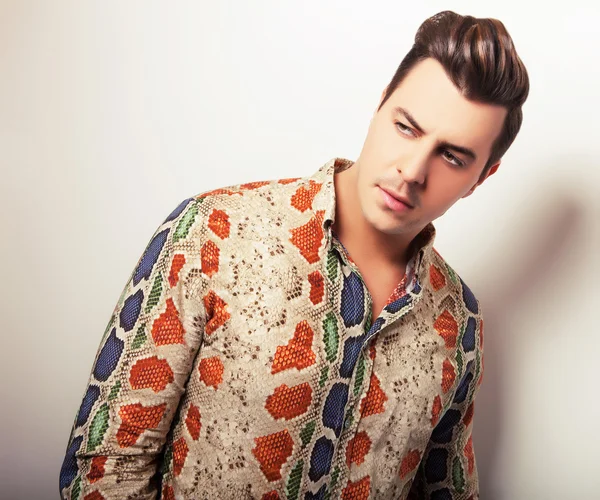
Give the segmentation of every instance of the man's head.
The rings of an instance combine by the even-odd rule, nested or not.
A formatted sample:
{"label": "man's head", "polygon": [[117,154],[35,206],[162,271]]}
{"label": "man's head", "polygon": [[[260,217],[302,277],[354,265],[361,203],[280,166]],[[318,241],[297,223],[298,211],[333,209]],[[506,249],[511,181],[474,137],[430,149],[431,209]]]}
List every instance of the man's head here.
{"label": "man's head", "polygon": [[[356,162],[358,196],[362,211],[368,221],[380,231],[390,234],[416,234],[428,223],[440,216],[459,199],[470,195],[486,178],[497,170],[503,155],[516,137],[522,122],[522,106],[528,96],[529,84],[527,73],[503,24],[496,19],[479,19],[446,11],[427,19],[418,30],[413,47],[402,61],[390,83],[383,92],[379,105],[372,118],[363,148]],[[394,210],[394,202],[383,190],[405,197],[414,208]]]}

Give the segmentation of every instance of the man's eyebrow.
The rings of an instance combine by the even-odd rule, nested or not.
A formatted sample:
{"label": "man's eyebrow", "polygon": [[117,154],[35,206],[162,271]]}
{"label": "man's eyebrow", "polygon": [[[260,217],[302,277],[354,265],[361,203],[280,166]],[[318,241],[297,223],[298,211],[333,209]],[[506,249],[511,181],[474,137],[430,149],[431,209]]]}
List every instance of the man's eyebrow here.
{"label": "man's eyebrow", "polygon": [[[477,160],[477,155],[472,149],[450,143],[444,141],[438,146],[442,149],[449,149],[455,151],[468,157],[473,161]],[[404,108],[400,107],[396,107],[393,112],[403,115],[418,132],[425,135],[425,132],[412,115],[409,111]]]}
{"label": "man's eyebrow", "polygon": [[398,113],[402,115],[410,122],[413,127],[419,131],[419,133],[423,134],[425,133],[421,126],[420,126],[411,114],[404,108],[400,107],[396,107],[394,110],[395,113]]}
{"label": "man's eyebrow", "polygon": [[469,157],[472,161],[476,161],[477,157],[474,151],[468,148],[456,145],[446,142],[442,142],[439,146],[440,149],[447,149],[455,151]]}

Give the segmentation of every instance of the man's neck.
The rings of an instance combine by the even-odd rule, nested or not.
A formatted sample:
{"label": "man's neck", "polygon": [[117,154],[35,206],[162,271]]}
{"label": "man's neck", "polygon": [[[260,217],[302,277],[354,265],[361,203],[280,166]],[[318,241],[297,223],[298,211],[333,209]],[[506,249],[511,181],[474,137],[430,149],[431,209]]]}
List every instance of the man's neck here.
{"label": "man's neck", "polygon": [[333,229],[352,257],[357,262],[380,262],[383,267],[387,266],[404,269],[410,257],[410,245],[416,235],[410,234],[390,235],[377,230],[365,219],[358,200],[357,183],[357,167],[353,166],[334,175],[334,181],[336,197],[336,211]]}

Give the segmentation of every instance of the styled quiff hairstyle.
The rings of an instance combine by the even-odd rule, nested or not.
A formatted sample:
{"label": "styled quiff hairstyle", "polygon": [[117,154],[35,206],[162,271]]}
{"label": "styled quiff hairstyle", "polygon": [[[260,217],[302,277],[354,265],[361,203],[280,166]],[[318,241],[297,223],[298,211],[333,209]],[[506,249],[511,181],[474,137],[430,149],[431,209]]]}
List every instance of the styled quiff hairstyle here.
{"label": "styled quiff hairstyle", "polygon": [[473,101],[506,107],[507,112],[502,131],[492,145],[490,156],[479,178],[484,176],[494,163],[501,159],[514,140],[521,126],[522,120],[522,106],[526,100],[529,92],[529,79],[525,66],[517,54],[512,40],[502,22],[496,19],[463,16],[451,11],[443,11],[425,20],[416,33],[413,46],[401,62],[390,83],[378,110],[378,112],[414,65],[427,58],[433,58],[442,65],[450,79],[465,98]]}

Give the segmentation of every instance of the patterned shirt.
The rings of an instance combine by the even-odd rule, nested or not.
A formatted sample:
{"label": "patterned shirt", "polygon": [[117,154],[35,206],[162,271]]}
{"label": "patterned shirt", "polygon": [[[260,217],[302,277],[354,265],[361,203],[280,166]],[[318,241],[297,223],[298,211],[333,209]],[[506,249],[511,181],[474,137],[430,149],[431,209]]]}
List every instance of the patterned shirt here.
{"label": "patterned shirt", "polygon": [[332,230],[335,214],[334,174],[352,165],[351,161],[334,157],[311,176],[238,184],[185,199],[158,227],[129,278],[107,326],[73,427],[60,475],[61,498],[92,500],[133,498],[194,499],[478,499],[477,467],[472,442],[473,402],[482,378],[483,326],[480,304],[469,288],[433,248],[435,229],[431,222],[418,234],[406,274],[377,318],[372,318],[372,299],[359,270]]}

